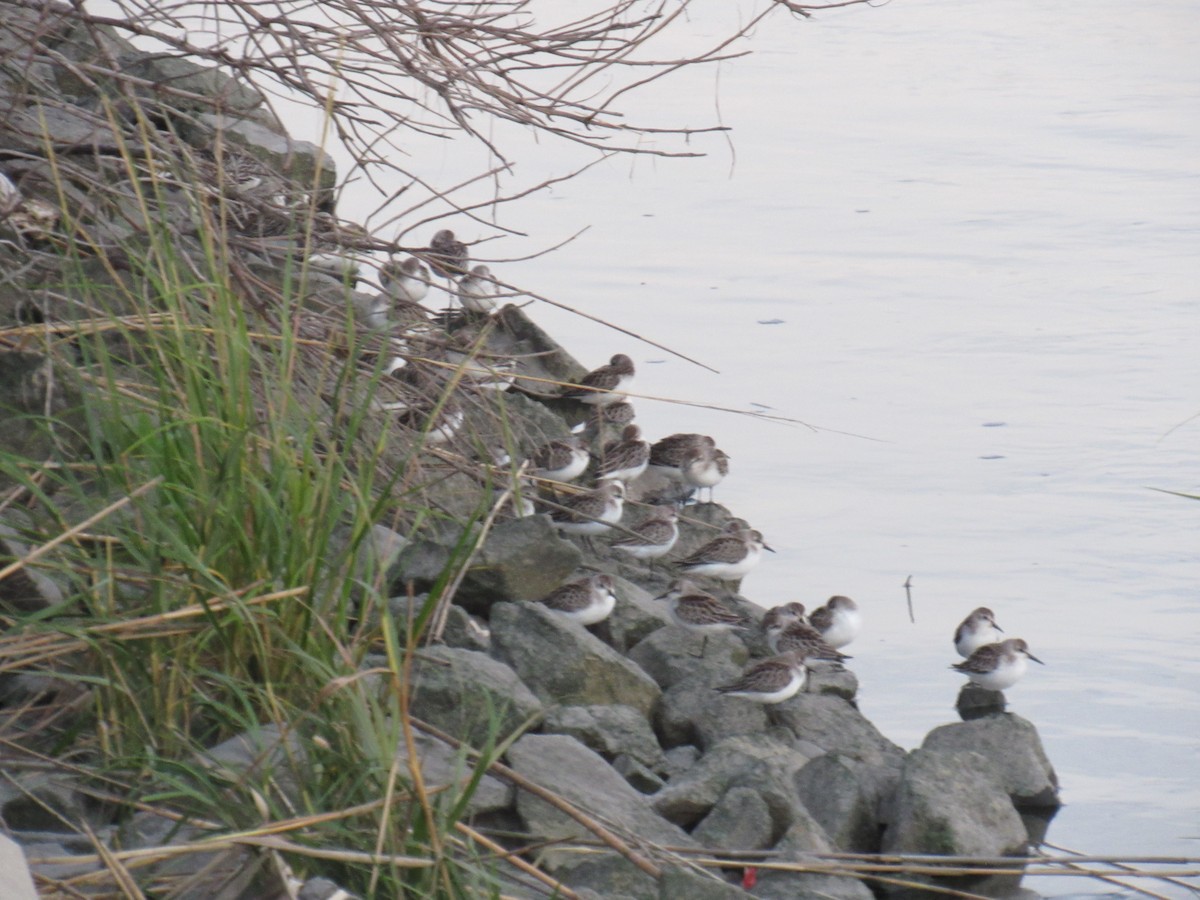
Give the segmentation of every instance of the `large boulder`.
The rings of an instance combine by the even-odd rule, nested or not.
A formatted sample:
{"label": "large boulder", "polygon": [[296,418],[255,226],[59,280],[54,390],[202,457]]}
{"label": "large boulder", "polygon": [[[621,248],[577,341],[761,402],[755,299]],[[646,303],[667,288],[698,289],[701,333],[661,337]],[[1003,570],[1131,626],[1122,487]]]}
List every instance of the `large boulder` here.
{"label": "large boulder", "polygon": [[[637,835],[641,840],[665,845],[695,847],[695,843],[685,832],[656,813],[646,797],[635,790],[596,753],[567,735],[542,735],[528,734],[519,739],[508,751],[509,765],[519,774],[556,794],[620,832]],[[594,836],[573,817],[526,791],[518,791],[517,811],[533,840],[561,840],[590,839]],[[547,863],[551,869],[572,868],[580,859],[576,854],[548,854]]]}
{"label": "large boulder", "polygon": [[412,714],[477,747],[492,737],[500,739],[523,727],[540,722],[543,711],[542,704],[510,667],[482,652],[438,645],[421,651],[413,667]]}
{"label": "large boulder", "polygon": [[1023,853],[1027,839],[1026,830],[1004,787],[987,758],[975,751],[918,749],[909,754],[904,764],[892,807],[892,819],[884,835],[882,852],[995,857]]}
{"label": "large boulder", "polygon": [[771,846],[774,835],[771,812],[766,802],[758,791],[749,787],[731,787],[692,831],[692,837],[705,847],[723,850],[746,851],[766,849]]}
{"label": "large boulder", "polygon": [[891,796],[899,777],[901,762],[899,758],[887,765],[873,766],[837,752],[824,754],[808,762],[797,774],[794,781],[798,797],[840,851],[872,853],[879,851],[882,833],[881,808],[885,799]]}
{"label": "large boulder", "polygon": [[[760,873],[755,886],[751,891],[752,896],[772,900],[795,900],[799,898],[821,898],[825,900],[873,900],[873,894],[860,879],[813,872],[792,872],[776,870],[768,870]],[[788,830],[776,845],[773,861],[803,863],[810,860],[812,852],[827,853],[835,850],[816,820],[808,817],[799,819]]]}
{"label": "large boulder", "polygon": [[834,695],[802,693],[774,707],[771,715],[776,723],[789,729],[798,740],[814,745],[827,752],[837,751],[845,756],[863,761],[871,765],[885,765],[904,756],[904,751],[889,740],[846,699]]}
{"label": "large boulder", "polygon": [[579,566],[582,556],[578,548],[561,538],[547,516],[535,515],[496,523],[483,542],[456,595],[456,600],[473,613],[486,614],[493,603],[504,601],[531,601],[543,598],[561,585]]}
{"label": "large boulder", "polygon": [[629,651],[629,658],[638,665],[665,690],[685,680],[707,677],[713,686],[736,677],[749,659],[748,651],[736,633],[723,633],[710,636],[703,646],[704,655],[700,656],[702,638],[681,627],[673,625],[653,631]]}
{"label": "large boulder", "polygon": [[671,622],[664,603],[657,603],[652,595],[638,584],[623,578],[615,578],[617,603],[610,617],[597,627],[597,632],[618,651],[627,653],[642,640]]}
{"label": "large boulder", "polygon": [[545,703],[582,706],[619,704],[629,706],[648,716],[660,696],[659,687],[638,667],[581,626],[537,603],[502,603],[493,608],[491,619],[492,652],[499,659],[511,666],[534,693]]}
{"label": "large boulder", "polygon": [[1060,805],[1057,776],[1045,752],[1034,724],[1018,716],[1006,713],[995,713],[987,716],[936,728],[927,735],[922,745],[922,749],[947,751],[966,750],[974,751],[985,757],[1018,809],[1037,809],[1056,808]]}
{"label": "large boulder", "polygon": [[569,735],[611,761],[623,755],[655,771],[665,771],[665,756],[644,715],[634,708],[623,705],[557,707],[548,712],[543,723],[543,732]]}
{"label": "large boulder", "polygon": [[656,729],[664,746],[693,745],[708,749],[729,736],[761,733],[768,727],[768,717],[762,705],[744,698],[728,696],[715,690],[714,685],[731,681],[739,675],[740,668],[728,662],[714,663],[706,670],[675,684],[664,693],[656,715]]}
{"label": "large boulder", "polygon": [[655,810],[682,827],[690,827],[707,815],[729,789],[746,786],[760,795],[771,812],[774,834],[781,833],[795,821],[801,808],[792,784],[795,773],[807,763],[808,757],[794,748],[786,734],[762,733],[727,738],[712,748],[689,769],[675,777],[653,799]]}
{"label": "large boulder", "polygon": [[[436,802],[446,807],[456,804],[474,777],[474,772],[461,753],[429,735],[415,733],[413,744],[427,791],[436,798]],[[515,803],[515,788],[510,784],[486,772],[474,786],[465,807],[468,817],[509,809]],[[407,779],[412,764],[408,744],[402,741],[397,747],[397,758]]]}

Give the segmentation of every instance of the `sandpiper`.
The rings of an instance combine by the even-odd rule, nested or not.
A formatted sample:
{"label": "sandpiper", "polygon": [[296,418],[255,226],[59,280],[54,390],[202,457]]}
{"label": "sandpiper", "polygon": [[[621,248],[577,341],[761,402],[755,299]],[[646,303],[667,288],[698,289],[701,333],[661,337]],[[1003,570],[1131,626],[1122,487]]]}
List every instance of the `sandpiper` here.
{"label": "sandpiper", "polygon": [[775,642],[786,628],[794,622],[804,622],[804,605],[799,602],[791,602],[791,604],[770,607],[758,625],[762,630],[763,636],[767,638],[767,645],[773,653],[780,653],[775,648]]}
{"label": "sandpiper", "polygon": [[426,260],[434,273],[448,279],[466,274],[469,261],[468,248],[464,243],[456,239],[454,232],[448,229],[442,229],[435,234],[425,255]]}
{"label": "sandpiper", "polygon": [[639,537],[629,537],[613,542],[611,546],[639,559],[657,559],[667,554],[673,548],[679,537],[678,514],[673,507],[665,507],[637,525],[632,529]]}
{"label": "sandpiper", "polygon": [[809,624],[819,632],[826,642],[835,649],[839,649],[854,640],[861,627],[861,616],[857,604],[846,596],[833,596],[822,606],[812,611],[809,616]]}
{"label": "sandpiper", "polygon": [[391,260],[380,268],[380,282],[389,295],[400,303],[417,304],[427,295],[429,288],[430,270],[419,259],[410,256],[399,262]]}
{"label": "sandpiper", "polygon": [[732,696],[738,696],[765,704],[777,704],[793,697],[803,688],[807,677],[807,671],[803,657],[799,653],[788,652],[759,661],[749,666],[735,682],[714,688],[719,692]]}
{"label": "sandpiper", "polygon": [[534,474],[543,479],[562,482],[570,482],[583,473],[589,461],[589,454],[576,437],[572,436],[564,439],[550,441],[538,447],[531,456],[530,460]]}
{"label": "sandpiper", "polygon": [[746,617],[727,608],[713,596],[701,590],[688,579],[677,579],[667,592],[656,599],[667,601],[670,615],[673,621],[680,626],[703,635],[699,657],[703,657],[708,635],[745,627],[749,623]]}
{"label": "sandpiper", "polygon": [[961,663],[952,664],[952,668],[968,676],[971,683],[988,690],[1003,691],[1017,682],[1025,673],[1027,666],[1027,658],[1044,665],[1042,661],[1030,653],[1024,639],[1014,638],[997,643],[986,644],[975,650],[967,660]]}
{"label": "sandpiper", "polygon": [[689,451],[679,469],[680,477],[684,483],[698,490],[708,488],[711,503],[713,488],[724,479],[729,470],[729,457],[719,448],[704,446],[696,446]]}
{"label": "sandpiper", "polygon": [[959,655],[968,659],[975,650],[984,645],[998,642],[1003,639],[999,636],[1003,631],[995,621],[994,614],[989,608],[981,607],[974,610],[957,628],[954,635],[954,646]]}
{"label": "sandpiper", "polygon": [[547,607],[581,625],[587,626],[599,623],[608,617],[615,607],[614,579],[608,574],[597,574],[586,578],[564,584],[541,601]]}
{"label": "sandpiper", "polygon": [[628,482],[641,475],[647,468],[649,457],[649,443],[641,439],[641,430],[635,423],[624,428],[620,439],[606,443],[602,449],[597,476],[601,480],[620,480]]}
{"label": "sandpiper", "polygon": [[773,609],[763,619],[762,626],[768,645],[774,653],[797,652],[807,661],[826,661],[840,665],[843,661],[851,658],[832,647],[811,625],[799,618],[791,619]]}
{"label": "sandpiper", "polygon": [[476,265],[459,281],[458,294],[460,302],[464,309],[470,312],[480,314],[489,314],[497,308],[496,296],[497,288],[488,265]]}
{"label": "sandpiper", "polygon": [[651,447],[649,466],[676,481],[683,479],[682,467],[694,457],[697,450],[702,451],[707,448],[715,450],[715,441],[710,437],[694,433],[679,433],[670,435],[655,442]]}
{"label": "sandpiper", "polygon": [[740,528],[731,523],[731,528],[724,534],[707,543],[694,553],[677,563],[681,571],[689,574],[709,576],[724,580],[737,580],[751,570],[760,560],[762,550],[774,551],[764,543],[762,534],[756,530]]}
{"label": "sandpiper", "polygon": [[609,481],[593,490],[577,494],[561,501],[562,509],[551,510],[551,518],[562,532],[588,537],[608,531],[612,525],[620,520],[624,504],[625,486],[621,481]]}
{"label": "sandpiper", "polygon": [[577,385],[567,388],[560,396],[592,405],[609,405],[623,400],[632,383],[635,372],[632,360],[626,354],[615,354],[609,363],[586,374]]}

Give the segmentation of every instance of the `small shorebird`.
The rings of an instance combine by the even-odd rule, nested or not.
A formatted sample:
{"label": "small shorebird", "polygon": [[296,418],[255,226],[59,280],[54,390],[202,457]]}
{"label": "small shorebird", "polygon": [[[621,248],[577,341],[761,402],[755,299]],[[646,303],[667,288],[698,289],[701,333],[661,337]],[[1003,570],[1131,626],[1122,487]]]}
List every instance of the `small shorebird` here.
{"label": "small shorebird", "polygon": [[650,449],[649,444],[641,438],[641,430],[635,423],[624,428],[620,439],[606,443],[602,448],[597,477],[601,480],[619,480],[628,482],[641,475],[647,468]]}
{"label": "small shorebird", "polygon": [[854,640],[861,628],[861,616],[857,604],[846,596],[833,596],[822,606],[809,613],[809,624],[818,631],[827,643],[835,649],[839,649]]}
{"label": "small shorebird", "polygon": [[964,658],[969,658],[975,650],[984,645],[999,642],[1002,630],[995,621],[994,614],[989,608],[981,607],[974,610],[957,628],[954,634],[954,643],[957,653]]}
{"label": "small shorebird", "polygon": [[651,446],[649,465],[671,479],[678,481],[683,480],[682,467],[695,457],[696,451],[702,451],[706,449],[715,450],[715,441],[710,437],[694,433],[677,433],[658,440]]}
{"label": "small shorebird", "polygon": [[541,478],[561,482],[569,482],[581,475],[586,468],[589,460],[589,454],[575,435],[564,439],[550,441],[537,448],[530,457],[534,474]]}
{"label": "small shorebird", "polygon": [[638,559],[657,559],[667,554],[673,548],[679,537],[678,514],[673,507],[663,507],[662,509],[640,523],[632,529],[639,537],[629,537],[613,542],[611,546]]}
{"label": "small shorebird", "polygon": [[602,406],[616,403],[623,400],[633,381],[635,372],[632,360],[625,354],[615,354],[609,363],[586,374],[577,385],[569,387],[560,395],[565,398],[574,399],[587,404]]}
{"label": "small shorebird", "polygon": [[829,645],[816,629],[799,617],[791,618],[782,606],[768,611],[761,624],[768,644],[772,651],[777,654],[788,652],[798,653],[806,662],[815,661],[833,662],[839,668],[843,661],[851,658]]}
{"label": "small shorebird", "polygon": [[738,696],[765,704],[777,704],[793,697],[804,687],[807,677],[807,671],[803,657],[799,653],[788,652],[759,661],[749,666],[735,682],[714,688],[719,692],[732,696]]}
{"label": "small shorebird", "polygon": [[679,469],[680,477],[684,483],[699,491],[705,488],[709,488],[709,500],[712,501],[712,490],[729,472],[729,457],[720,448],[701,446],[691,449]]}
{"label": "small shorebird", "polygon": [[418,304],[428,294],[430,274],[429,268],[418,259],[410,256],[401,261],[391,260],[382,266],[379,273],[380,283],[388,294],[397,302],[412,305]]}
{"label": "small shorebird", "polygon": [[497,288],[488,265],[476,265],[459,281],[458,294],[461,305],[466,311],[479,314],[489,314],[497,308],[496,298]]}
{"label": "small shorebird", "polygon": [[544,605],[567,618],[585,626],[596,624],[607,618],[612,612],[615,606],[614,579],[608,574],[597,574],[586,578],[564,584],[541,601]]}
{"label": "small shorebird", "polygon": [[553,509],[549,515],[559,529],[565,533],[587,537],[608,531],[621,518],[626,487],[619,481],[610,481],[591,491],[580,493],[561,501],[562,509]]}
{"label": "small shorebird", "polygon": [[466,274],[469,261],[469,255],[467,245],[456,239],[454,232],[448,229],[443,229],[435,233],[425,254],[425,258],[434,273],[450,280],[456,277]]}
{"label": "small shorebird", "polygon": [[745,616],[730,610],[713,596],[701,590],[688,579],[678,579],[671,585],[669,590],[656,599],[667,601],[670,617],[678,625],[703,636],[699,657],[704,657],[707,639],[710,634],[720,633],[747,626],[748,620]]}
{"label": "small shorebird", "polygon": [[764,543],[762,534],[756,530],[739,528],[732,523],[727,532],[704,545],[694,553],[677,563],[680,570],[688,574],[709,576],[724,580],[737,580],[751,570],[760,561],[762,549],[774,551]]}
{"label": "small shorebird", "polygon": [[1024,639],[1015,638],[996,643],[986,644],[975,650],[967,660],[961,663],[952,664],[951,668],[968,676],[971,683],[988,690],[1003,691],[1017,682],[1027,670],[1027,658],[1044,665],[1042,661],[1030,653]]}

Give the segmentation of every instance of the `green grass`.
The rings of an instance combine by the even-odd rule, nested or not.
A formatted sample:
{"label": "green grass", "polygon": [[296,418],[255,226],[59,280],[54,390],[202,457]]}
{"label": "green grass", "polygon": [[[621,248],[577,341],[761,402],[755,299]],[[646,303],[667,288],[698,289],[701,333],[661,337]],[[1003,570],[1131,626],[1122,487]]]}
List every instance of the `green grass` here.
{"label": "green grass", "polygon": [[[495,862],[460,828],[467,802],[503,736],[494,732],[460,786],[432,795],[395,749],[412,741],[409,671],[414,650],[470,546],[462,542],[403,641],[387,617],[384,575],[371,551],[370,528],[378,522],[408,532],[445,515],[424,503],[419,437],[399,437],[370,412],[382,369],[348,307],[335,345],[296,337],[306,276],[302,263],[285,269],[269,294],[249,295],[219,209],[196,202],[197,237],[183,242],[162,212],[167,186],[153,178],[123,202],[141,211],[135,237],[124,250],[130,271],[118,271],[89,236],[89,221],[73,221],[64,188],[59,290],[81,298],[94,314],[48,337],[44,349],[77,378],[78,407],[42,421],[58,452],[52,460],[9,455],[0,460],[0,472],[39,523],[30,542],[42,544],[103,510],[90,527],[64,541],[48,559],[73,587],[65,607],[12,621],[4,637],[6,671],[50,671],[78,686],[85,701],[14,741],[49,756],[65,755],[125,821],[138,809],[161,809],[209,836],[234,833],[288,842],[288,862],[302,874],[326,873],[370,897],[496,896]],[[295,750],[273,771],[227,774],[204,763],[208,747],[266,724],[295,741]],[[468,535],[472,516],[450,525]],[[310,243],[303,231],[292,236],[297,248]],[[145,168],[127,155],[129,174]],[[187,178],[187,166],[179,161],[175,179]]]}

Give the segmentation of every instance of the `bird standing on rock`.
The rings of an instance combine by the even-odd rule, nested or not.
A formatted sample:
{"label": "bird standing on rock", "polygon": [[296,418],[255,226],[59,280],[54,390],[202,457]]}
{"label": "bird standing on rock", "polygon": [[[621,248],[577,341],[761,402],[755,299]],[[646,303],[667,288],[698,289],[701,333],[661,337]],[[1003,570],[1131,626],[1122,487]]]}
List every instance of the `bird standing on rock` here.
{"label": "bird standing on rock", "polygon": [[778,704],[796,695],[805,685],[807,678],[807,670],[803,656],[795,651],[761,660],[749,666],[735,682],[714,688],[720,693],[741,697],[765,704]]}
{"label": "bird standing on rock", "polygon": [[968,659],[976,649],[987,644],[996,643],[1002,640],[1001,636],[1002,630],[995,621],[994,613],[986,607],[981,607],[974,610],[957,628],[954,635],[954,646],[959,655]]}
{"label": "bird standing on rock", "polygon": [[680,570],[688,574],[705,575],[724,580],[737,580],[750,571],[760,560],[762,550],[775,551],[764,543],[762,534],[757,530],[742,528],[735,523],[731,523],[726,533],[709,542],[692,554],[676,564]]}
{"label": "bird standing on rock", "polygon": [[854,640],[861,628],[861,615],[857,605],[850,597],[840,596],[833,596],[822,606],[810,613],[809,622],[833,648],[839,649]]}
{"label": "bird standing on rock", "polygon": [[975,650],[967,660],[961,663],[952,664],[951,668],[968,676],[970,682],[986,690],[1003,691],[1017,682],[1025,674],[1028,658],[1040,664],[1045,664],[1030,652],[1027,643],[1022,639],[1016,638],[982,646]]}
{"label": "bird standing on rock", "polygon": [[570,387],[562,393],[561,397],[578,400],[586,404],[603,406],[616,403],[623,400],[633,381],[635,372],[631,358],[623,354],[616,354],[611,359],[608,365],[600,367],[586,374],[577,385]]}
{"label": "bird standing on rock", "polygon": [[649,444],[641,438],[640,426],[633,424],[625,427],[619,440],[608,442],[602,448],[597,476],[599,480],[619,480],[627,482],[641,475],[647,468],[649,457]]}
{"label": "bird standing on rock", "polygon": [[611,575],[597,574],[587,578],[567,583],[554,591],[541,601],[544,605],[569,619],[585,626],[596,624],[607,618],[615,607],[614,581]]}
{"label": "bird standing on rock", "polygon": [[703,635],[700,657],[704,655],[708,635],[745,627],[749,620],[744,616],[729,609],[712,595],[701,590],[692,582],[686,579],[677,579],[668,591],[656,599],[667,601],[670,617],[678,625],[686,629]]}

